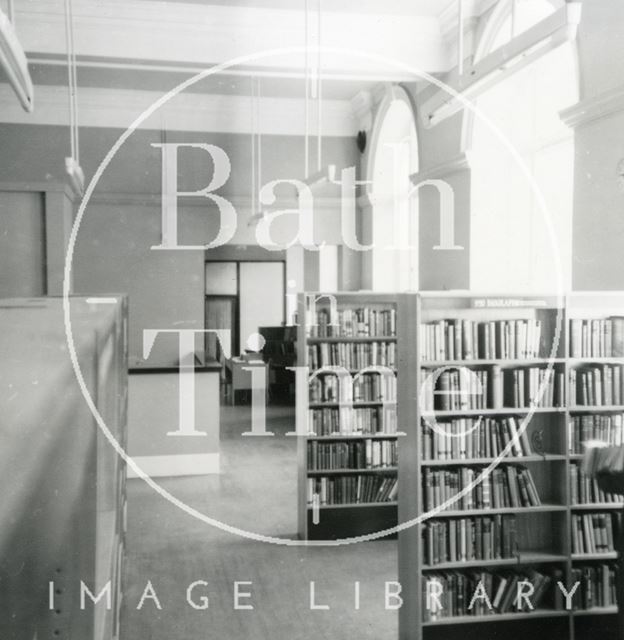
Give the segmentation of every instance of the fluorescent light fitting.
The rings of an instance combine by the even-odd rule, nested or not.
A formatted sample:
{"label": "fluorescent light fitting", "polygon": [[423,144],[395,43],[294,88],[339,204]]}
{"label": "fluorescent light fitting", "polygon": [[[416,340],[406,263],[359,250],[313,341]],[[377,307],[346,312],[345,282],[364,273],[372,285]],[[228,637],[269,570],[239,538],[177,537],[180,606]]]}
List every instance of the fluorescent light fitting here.
{"label": "fluorescent light fitting", "polygon": [[66,172],[69,178],[70,183],[75,194],[81,197],[84,195],[84,174],[82,169],[73,157],[67,157],[65,160]]}
{"label": "fluorescent light fitting", "polygon": [[581,2],[569,2],[546,18],[481,59],[458,78],[453,88],[462,97],[457,97],[441,89],[423,105],[422,114],[425,127],[431,127],[460,111],[465,107],[464,100],[473,100],[489,88],[565,43],[575,40],[581,16]]}
{"label": "fluorescent light fitting", "polygon": [[7,77],[23,108],[28,112],[32,112],[34,108],[34,90],[25,53],[18,39],[13,25],[5,13],[0,8],[0,64],[6,73]]}

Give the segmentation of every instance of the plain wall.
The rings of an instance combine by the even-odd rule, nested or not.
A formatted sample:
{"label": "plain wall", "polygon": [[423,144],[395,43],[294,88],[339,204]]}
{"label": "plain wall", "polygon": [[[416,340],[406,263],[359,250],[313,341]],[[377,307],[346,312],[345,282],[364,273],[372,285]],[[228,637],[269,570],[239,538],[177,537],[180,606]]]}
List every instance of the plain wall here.
{"label": "plain wall", "polygon": [[[155,205],[98,203],[89,207],[77,236],[74,265],[74,287],[77,292],[88,293],[125,292],[129,294],[129,359],[131,368],[143,365],[143,330],[148,329],[189,329],[202,330],[204,326],[204,251],[155,251],[150,248],[160,243],[160,226],[159,207]],[[144,363],[151,367],[172,367],[178,365],[178,342],[171,336],[160,336],[154,346],[153,355]],[[196,209],[185,216],[187,229],[201,226],[200,212]],[[203,341],[197,338],[198,347]]]}
{"label": "plain wall", "polygon": [[284,321],[284,289],[285,265],[281,262],[242,262],[240,266],[240,350],[242,354],[247,347],[247,342],[251,334],[257,333],[260,326],[281,326]]}
{"label": "plain wall", "polygon": [[0,196],[0,297],[25,297],[46,295],[46,257],[45,212],[42,192],[19,192],[1,191]]}
{"label": "plain wall", "polygon": [[[131,366],[140,366],[142,359],[142,334],[144,329],[204,329],[204,251],[152,251],[150,247],[161,243],[161,151],[151,145],[164,142],[200,142],[219,146],[225,150],[231,162],[231,175],[218,193],[232,201],[236,210],[238,223],[229,244],[239,246],[257,246],[256,225],[250,222],[251,160],[249,135],[202,132],[165,132],[139,129],[126,141],[104,172],[85,211],[77,238],[73,268],[75,292],[88,294],[122,292],[129,293]],[[55,126],[1,124],[0,139],[3,150],[0,165],[4,181],[64,181],[64,157],[70,153],[68,128]],[[262,183],[278,179],[304,179],[303,137],[264,135],[263,141]],[[179,244],[201,245],[214,240],[219,228],[218,209],[204,198],[188,198],[179,204]],[[81,128],[81,163],[88,183],[106,154],[121,134],[121,129]],[[206,186],[212,173],[212,162],[206,151],[184,148],[178,155],[178,185],[180,190],[196,191]],[[10,270],[3,269],[3,274],[20,274],[14,290],[7,289],[13,295],[42,294],[33,269],[40,259],[30,244],[27,251],[16,251],[0,259],[17,261]],[[334,198],[339,191],[335,188],[321,195],[325,202],[315,208],[315,240],[336,244],[340,238],[340,222]],[[324,162],[335,164],[339,168],[356,165],[357,149],[352,138],[327,138],[323,140]],[[42,236],[34,227],[37,223],[33,200],[23,206],[31,213],[18,223],[23,230],[15,228],[16,218],[11,218],[11,237],[17,238],[17,244],[39,242]],[[297,215],[283,215],[271,227],[273,240],[285,244],[293,238],[297,228]],[[174,366],[178,358],[175,342],[166,340],[152,360],[154,366]],[[277,190],[276,209],[296,208],[294,187],[282,184]],[[292,291],[303,290],[302,265],[291,265],[288,274],[300,274]],[[290,252],[290,260],[303,261],[302,252]]]}
{"label": "plain wall", "polygon": [[167,432],[175,432],[179,427],[179,403],[178,399],[179,375],[178,370],[170,372],[131,372],[128,378],[128,451],[132,457],[218,453],[220,421],[219,410],[219,371],[195,372],[196,423],[195,429],[208,435],[202,436],[167,436]]}
{"label": "plain wall", "polygon": [[624,289],[624,192],[618,185],[616,174],[616,165],[624,156],[624,135],[614,135],[614,132],[624,132],[624,110],[576,129],[575,140],[575,177],[572,280],[574,290]]}
{"label": "plain wall", "polygon": [[[624,113],[621,109],[609,115],[578,126],[575,131],[575,174],[574,197],[572,287],[577,290],[624,289],[624,193],[618,185],[616,170],[617,163],[624,158]],[[624,3],[606,0],[583,1],[583,14],[579,32],[579,67],[581,86],[581,100],[599,99],[605,92],[614,91],[624,93],[624,67],[620,62],[624,57],[624,39],[621,34],[624,21]]]}

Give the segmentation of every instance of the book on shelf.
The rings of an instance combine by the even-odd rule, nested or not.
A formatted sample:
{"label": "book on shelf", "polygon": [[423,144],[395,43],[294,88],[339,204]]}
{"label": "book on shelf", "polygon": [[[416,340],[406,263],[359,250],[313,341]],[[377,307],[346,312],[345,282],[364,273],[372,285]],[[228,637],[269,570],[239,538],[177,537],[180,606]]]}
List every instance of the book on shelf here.
{"label": "book on shelf", "polygon": [[309,403],[367,402],[380,402],[391,403],[396,402],[396,375],[385,376],[372,372],[365,373],[350,380],[347,385],[341,384],[337,375],[320,375],[312,379],[309,384]]}
{"label": "book on shelf", "polygon": [[445,319],[420,325],[420,336],[422,359],[426,361],[470,360],[483,359],[533,359],[539,357],[542,331],[541,321],[532,319],[479,321],[463,319]]}
{"label": "book on shelf", "polygon": [[[473,486],[471,490],[447,507],[448,510],[457,510],[514,508],[540,506],[541,502],[530,471],[526,467],[519,465],[503,464],[493,470]],[[443,504],[457,495],[477,480],[483,469],[470,466],[465,466],[455,469],[447,469],[441,470],[425,468],[423,474],[423,492],[425,509],[430,510]]]}
{"label": "book on shelf", "polygon": [[624,507],[624,496],[603,491],[599,486],[596,478],[584,472],[581,464],[572,464],[570,467],[570,500],[572,505],[587,504],[622,504]]}
{"label": "book on shelf", "polygon": [[327,407],[311,408],[308,413],[308,426],[310,435],[318,436],[349,435],[395,434],[397,430],[397,415],[395,406],[385,407],[355,407],[346,406],[341,408]]}
{"label": "book on shelf", "polygon": [[308,365],[311,370],[315,370],[325,366],[341,366],[349,370],[357,370],[372,366],[383,366],[391,369],[396,367],[396,342],[375,341],[366,343],[350,342],[324,342],[308,345]]}
{"label": "book on shelf", "polygon": [[395,308],[382,309],[363,307],[361,308],[341,308],[336,310],[333,318],[329,308],[318,309],[315,314],[309,310],[307,316],[306,322],[309,332],[309,337],[317,338],[338,337],[371,337],[382,336],[391,337],[396,336],[396,312]]}
{"label": "book on shelf", "polygon": [[[422,576],[422,619],[427,622],[462,616],[480,616],[528,612],[540,607],[553,585],[553,576],[532,569],[504,571],[449,571],[442,573],[429,573]],[[436,598],[432,598],[430,594],[441,594]],[[482,595],[484,589],[488,602]],[[521,593],[528,594],[522,597]]]}
{"label": "book on shelf", "polygon": [[505,406],[519,408],[534,406],[541,408],[556,407],[563,407],[565,402],[564,393],[564,373],[551,368],[528,367],[506,370],[504,372]]}
{"label": "book on shelf", "polygon": [[398,486],[398,481],[395,475],[390,476],[378,475],[352,475],[346,476],[334,475],[308,478],[308,488],[307,497],[308,505],[314,505],[316,495],[320,506],[328,505],[367,504],[393,502],[397,500]]}
{"label": "book on shelf", "polygon": [[590,610],[597,607],[612,607],[617,606],[616,587],[617,567],[613,564],[602,564],[573,567],[571,572],[572,584],[579,584],[572,598],[572,606],[574,610]]}
{"label": "book on shelf", "polygon": [[499,515],[488,517],[477,517],[427,521],[422,528],[422,561],[424,565],[433,566],[445,563],[450,563],[513,558],[517,552],[517,525],[515,515]]}
{"label": "book on shelf", "polygon": [[308,470],[359,469],[382,469],[390,467],[396,467],[398,461],[397,440],[379,440],[363,439],[352,442],[330,442],[308,441]]}
{"label": "book on shelf", "polygon": [[563,407],[565,403],[563,372],[544,367],[524,367],[505,369],[496,364],[482,369],[448,368],[435,375],[427,374],[424,379],[420,396],[423,411],[428,412],[437,410],[458,412],[469,410],[515,408],[524,409],[534,406],[540,408]]}
{"label": "book on shelf", "polygon": [[585,414],[572,416],[570,438],[570,452],[573,454],[583,454],[585,451],[584,443],[592,441],[600,441],[610,446],[619,446],[624,444],[624,413],[599,414]]}
{"label": "book on shelf", "polygon": [[616,514],[604,513],[593,513],[581,515],[572,514],[572,550],[573,554],[592,554],[609,553],[615,551],[614,539],[614,530],[613,521]]}
{"label": "book on shelf", "polygon": [[624,402],[624,365],[608,365],[593,365],[570,369],[570,387],[577,406],[597,406],[620,405]]}
{"label": "book on shelf", "polygon": [[577,358],[606,357],[624,357],[624,316],[598,319],[570,319],[570,356]]}
{"label": "book on shelf", "polygon": [[432,460],[443,460],[458,461],[476,458],[493,458],[499,456],[511,442],[511,446],[507,455],[516,457],[531,456],[533,452],[527,433],[527,427],[514,416],[509,416],[496,419],[486,417],[481,419],[463,418],[448,420],[439,420],[433,425],[424,417],[422,427],[422,459],[427,461]]}

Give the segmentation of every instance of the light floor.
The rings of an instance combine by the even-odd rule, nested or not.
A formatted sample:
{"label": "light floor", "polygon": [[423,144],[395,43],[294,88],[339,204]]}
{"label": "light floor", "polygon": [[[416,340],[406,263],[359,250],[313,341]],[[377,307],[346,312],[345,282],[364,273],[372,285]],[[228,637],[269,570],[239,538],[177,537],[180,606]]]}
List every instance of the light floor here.
{"label": "light floor", "polygon": [[[274,640],[365,640],[396,640],[398,627],[397,614],[384,608],[384,581],[397,580],[396,541],[383,541],[335,547],[292,547],[255,541],[221,530],[181,511],[139,480],[131,480],[128,486],[128,519],[127,558],[121,640]],[[268,429],[276,432],[276,437],[241,437],[241,433],[250,428],[250,407],[222,407],[221,455],[222,473],[218,476],[161,479],[161,485],[175,497],[209,517],[238,528],[284,539],[296,539],[296,484],[297,480],[296,439],[282,436],[295,426],[292,408],[268,408]],[[252,587],[240,586],[240,591],[252,591],[252,597],[240,603],[252,603],[255,610],[234,610],[234,581],[252,581]],[[195,611],[186,600],[187,587],[200,579],[209,585],[195,587],[194,596],[198,603],[202,595],[209,596],[209,609]],[[163,609],[157,609],[153,598],[146,598],[141,610],[136,609],[149,579]],[[310,610],[310,580],[316,583],[316,603],[330,605],[330,610]],[[359,611],[354,608],[354,581],[360,581],[361,602]]]}

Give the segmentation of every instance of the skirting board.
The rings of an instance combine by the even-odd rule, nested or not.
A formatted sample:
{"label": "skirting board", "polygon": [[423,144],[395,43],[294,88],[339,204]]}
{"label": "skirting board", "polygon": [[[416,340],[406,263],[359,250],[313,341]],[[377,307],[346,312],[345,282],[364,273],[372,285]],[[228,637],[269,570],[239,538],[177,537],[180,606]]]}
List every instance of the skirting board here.
{"label": "skirting board", "polygon": [[[134,456],[132,459],[141,470],[150,477],[165,477],[216,474],[220,474],[220,453],[207,453],[205,454],[190,454],[147,456]],[[139,477],[129,465],[127,478],[135,478]]]}

